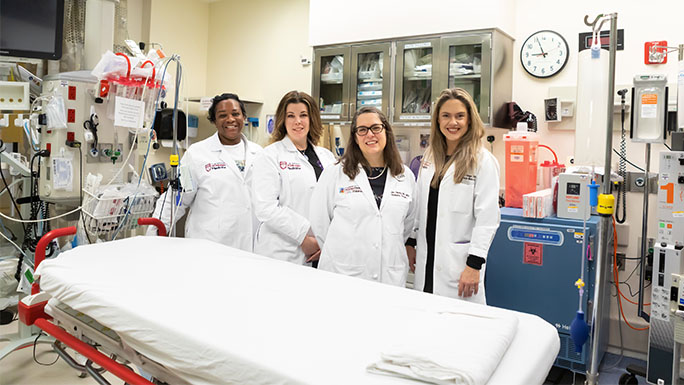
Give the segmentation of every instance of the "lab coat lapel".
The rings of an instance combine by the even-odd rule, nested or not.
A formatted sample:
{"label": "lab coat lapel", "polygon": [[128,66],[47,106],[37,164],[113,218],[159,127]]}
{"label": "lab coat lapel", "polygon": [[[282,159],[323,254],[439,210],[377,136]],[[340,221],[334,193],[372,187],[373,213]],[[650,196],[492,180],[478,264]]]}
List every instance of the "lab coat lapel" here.
{"label": "lab coat lapel", "polygon": [[381,213],[385,206],[388,199],[390,199],[391,191],[396,190],[397,184],[406,176],[404,174],[397,176],[392,176],[389,169],[384,172],[388,173],[385,184],[384,188],[383,195],[380,206]]}
{"label": "lab coat lapel", "polygon": [[447,171],[443,177],[440,183],[440,185],[445,181],[451,180],[452,182],[454,177],[455,171],[455,163],[452,163],[449,167]]}
{"label": "lab coat lapel", "polygon": [[284,146],[289,152],[293,153],[293,156],[299,160],[303,168],[308,168],[311,172],[315,180],[315,173],[312,166],[309,162],[305,155],[302,154],[288,136],[286,135],[282,140]]}
{"label": "lab coat lapel", "polygon": [[355,180],[361,189],[364,195],[372,206],[374,210],[378,211],[377,203],[376,203],[372,189],[368,180],[368,176],[363,167],[359,164],[360,171],[358,175],[356,176]]}

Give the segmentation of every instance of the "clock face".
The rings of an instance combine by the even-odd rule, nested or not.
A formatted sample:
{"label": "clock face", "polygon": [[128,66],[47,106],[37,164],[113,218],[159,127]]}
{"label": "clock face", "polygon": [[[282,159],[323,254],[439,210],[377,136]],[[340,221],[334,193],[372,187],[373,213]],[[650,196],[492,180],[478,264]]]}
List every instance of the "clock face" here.
{"label": "clock face", "polygon": [[526,39],[521,48],[520,57],[523,67],[530,75],[540,78],[547,78],[556,74],[562,70],[567,62],[569,50],[567,43],[561,35],[555,32],[547,30],[543,30],[533,34]]}

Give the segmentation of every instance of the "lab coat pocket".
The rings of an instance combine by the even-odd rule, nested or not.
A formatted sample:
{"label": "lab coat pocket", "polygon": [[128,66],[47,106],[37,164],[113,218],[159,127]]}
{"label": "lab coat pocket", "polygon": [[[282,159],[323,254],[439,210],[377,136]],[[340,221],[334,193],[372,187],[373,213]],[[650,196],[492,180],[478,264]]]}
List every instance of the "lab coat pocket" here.
{"label": "lab coat pocket", "polygon": [[331,260],[331,271],[340,274],[356,277],[361,277],[365,270],[365,265],[361,265],[349,264],[341,262],[335,260]]}
{"label": "lab coat pocket", "polygon": [[387,279],[383,279],[383,283],[387,283],[391,285],[403,287],[406,285],[407,276],[408,274],[408,263],[402,265],[390,266],[387,269],[387,277],[382,277]]}
{"label": "lab coat pocket", "polygon": [[466,265],[466,260],[468,256],[468,251],[470,247],[469,241],[464,243],[449,243],[449,253],[448,262],[449,260],[448,277],[448,281],[450,286],[458,287],[461,275]]}
{"label": "lab coat pocket", "polygon": [[404,234],[404,220],[408,212],[409,206],[409,201],[395,199],[397,200],[388,201],[387,206],[383,207],[383,223],[389,234]]}
{"label": "lab coat pocket", "polygon": [[474,186],[472,185],[460,183],[453,186],[452,188],[452,192],[448,198],[451,199],[451,203],[450,207],[451,211],[466,214],[471,214],[473,207],[473,200]]}

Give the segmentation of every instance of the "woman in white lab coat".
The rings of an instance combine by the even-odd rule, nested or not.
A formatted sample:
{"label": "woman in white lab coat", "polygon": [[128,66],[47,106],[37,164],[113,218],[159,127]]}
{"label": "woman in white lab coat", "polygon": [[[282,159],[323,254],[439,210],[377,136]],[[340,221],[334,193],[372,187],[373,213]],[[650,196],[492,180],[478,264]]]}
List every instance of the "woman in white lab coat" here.
{"label": "woman in white lab coat", "polygon": [[340,162],[324,171],[313,193],[310,213],[311,225],[317,240],[322,249],[319,268],[324,270],[404,287],[409,267],[405,243],[413,229],[415,206],[412,196],[415,184],[413,174],[402,163],[391,126],[385,116],[374,107],[363,107],[354,115],[351,126],[351,134],[346,151]]}
{"label": "woman in white lab coat", "polygon": [[437,101],[432,120],[430,144],[423,159],[416,186],[416,197],[418,205],[417,223],[417,256],[415,270],[415,289],[440,295],[486,304],[483,280],[487,253],[500,221],[500,213],[498,203],[499,181],[499,165],[495,158],[482,144],[484,127],[471,96],[461,88],[443,90]]}
{"label": "woman in white lab coat", "polygon": [[316,266],[320,253],[320,249],[311,231],[308,217],[311,194],[321,172],[335,161],[333,154],[326,149],[316,146],[322,134],[322,127],[318,105],[311,96],[303,92],[291,91],[282,98],[277,108],[275,126],[271,139],[272,143],[255,159],[252,186],[252,193],[256,216],[259,221],[254,250],[257,254],[298,264],[307,264],[312,261]]}
{"label": "woman in white lab coat", "polygon": [[[262,150],[260,146],[247,140],[242,131],[246,114],[244,104],[236,94],[225,93],[214,97],[208,113],[208,120],[216,126],[217,132],[209,138],[191,145],[181,160],[180,165],[188,169],[192,182],[192,186],[183,186],[184,191],[176,199],[180,199],[174,213],[174,223],[188,211],[185,227],[185,237],[206,239],[251,252],[253,245],[253,235],[256,229],[256,220],[253,214],[249,186],[252,173],[252,165],[256,154]],[[169,231],[171,224],[171,193],[168,191],[159,198],[155,208],[154,216],[160,218]],[[156,235],[156,228],[151,226],[148,230],[147,235]]]}

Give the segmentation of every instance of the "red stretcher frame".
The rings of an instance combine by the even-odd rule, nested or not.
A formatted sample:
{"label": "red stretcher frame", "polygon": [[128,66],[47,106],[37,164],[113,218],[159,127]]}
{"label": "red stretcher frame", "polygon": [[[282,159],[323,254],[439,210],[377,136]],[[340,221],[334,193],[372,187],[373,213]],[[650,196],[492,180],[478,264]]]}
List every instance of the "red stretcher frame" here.
{"label": "red stretcher frame", "polygon": [[[29,326],[34,324],[57,340],[63,343],[122,380],[131,385],[155,385],[139,375],[126,366],[119,363],[87,344],[73,336],[60,327],[49,321],[51,317],[43,310],[48,301],[45,301],[29,306],[19,301],[18,308],[20,321]],[[36,270],[45,258],[45,251],[50,242],[59,237],[76,234],[76,227],[72,226],[53,230],[44,235],[38,242],[36,249],[34,265]],[[166,230],[164,225],[158,218],[138,218],[138,225],[153,225],[157,227],[159,236],[166,236]],[[40,290],[39,284],[35,281],[32,286],[31,294],[38,294]]]}

